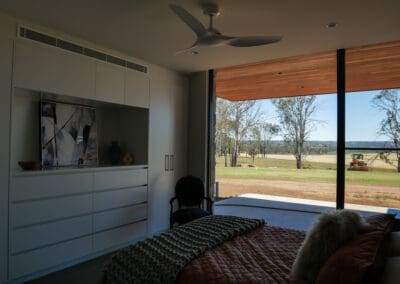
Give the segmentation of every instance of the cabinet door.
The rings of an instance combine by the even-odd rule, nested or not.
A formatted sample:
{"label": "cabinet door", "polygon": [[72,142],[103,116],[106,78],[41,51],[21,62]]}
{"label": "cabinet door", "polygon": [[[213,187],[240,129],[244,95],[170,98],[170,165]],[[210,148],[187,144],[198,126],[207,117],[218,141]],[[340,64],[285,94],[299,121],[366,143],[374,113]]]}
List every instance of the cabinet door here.
{"label": "cabinet door", "polygon": [[12,40],[8,40],[1,38],[0,41],[0,119],[0,128],[3,134],[0,140],[0,219],[0,283],[6,282],[7,268],[8,224],[8,205],[9,183],[8,184],[9,177],[10,141],[9,137],[10,129],[10,116],[11,94],[12,62],[13,44]]}
{"label": "cabinet door", "polygon": [[166,155],[170,154],[171,136],[171,116],[169,87],[169,73],[164,69],[156,67],[152,69],[150,81],[150,110],[149,143],[149,227],[150,233],[156,233],[169,227],[169,199],[173,194],[173,187],[171,177],[171,172],[166,170]]}
{"label": "cabinet door", "polygon": [[125,104],[138,107],[149,108],[149,79],[146,74],[140,72],[127,69],[125,73]]}
{"label": "cabinet door", "polygon": [[124,103],[124,91],[125,73],[125,69],[122,67],[114,65],[107,63],[98,62],[96,65],[96,100],[122,104]]}
{"label": "cabinet door", "polygon": [[95,89],[95,61],[80,55],[54,47],[44,45],[20,40],[22,41],[16,41],[15,50],[15,59],[14,86],[40,91],[44,91],[58,94],[67,95],[91,99],[94,99]]}
{"label": "cabinet door", "polygon": [[171,134],[172,134],[171,141],[172,166],[173,180],[174,185],[178,179],[187,174],[187,119],[188,89],[186,78],[179,77],[174,80],[171,89],[171,94],[170,96],[171,106],[172,123]]}

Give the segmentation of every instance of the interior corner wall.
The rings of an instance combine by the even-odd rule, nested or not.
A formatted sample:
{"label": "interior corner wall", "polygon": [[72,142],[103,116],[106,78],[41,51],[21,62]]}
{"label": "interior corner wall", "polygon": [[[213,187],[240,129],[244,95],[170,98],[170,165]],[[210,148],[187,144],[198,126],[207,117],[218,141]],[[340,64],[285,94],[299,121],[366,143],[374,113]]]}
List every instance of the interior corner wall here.
{"label": "interior corner wall", "polygon": [[14,37],[16,32],[14,23],[12,19],[0,13],[0,98],[0,126],[2,138],[0,141],[0,283],[6,282],[8,270],[8,189],[9,177],[10,133],[11,89],[13,42],[12,38]]}
{"label": "interior corner wall", "polygon": [[189,100],[188,123],[188,174],[196,176],[202,179],[205,185],[207,183],[207,173],[208,129],[208,71],[192,73],[190,76],[190,93]]}

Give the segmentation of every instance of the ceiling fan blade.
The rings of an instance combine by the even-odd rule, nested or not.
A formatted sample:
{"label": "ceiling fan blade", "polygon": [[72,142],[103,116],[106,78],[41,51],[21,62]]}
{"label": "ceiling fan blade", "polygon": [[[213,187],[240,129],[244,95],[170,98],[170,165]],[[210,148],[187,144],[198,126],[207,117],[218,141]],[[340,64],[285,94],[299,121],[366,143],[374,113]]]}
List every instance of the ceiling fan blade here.
{"label": "ceiling fan blade", "polygon": [[196,49],[197,47],[196,43],[194,44],[190,47],[182,50],[176,51],[174,54],[175,56],[178,55],[189,52],[194,51],[195,47]]}
{"label": "ceiling fan blade", "polygon": [[195,34],[199,37],[203,36],[206,32],[207,31],[206,29],[201,22],[200,22],[188,12],[183,8],[177,5],[173,4],[169,4],[170,9],[184,22],[192,29]]}
{"label": "ceiling fan blade", "polygon": [[279,41],[283,38],[280,36],[249,36],[247,37],[236,37],[229,41],[227,44],[235,47],[248,47],[264,45],[274,43]]}

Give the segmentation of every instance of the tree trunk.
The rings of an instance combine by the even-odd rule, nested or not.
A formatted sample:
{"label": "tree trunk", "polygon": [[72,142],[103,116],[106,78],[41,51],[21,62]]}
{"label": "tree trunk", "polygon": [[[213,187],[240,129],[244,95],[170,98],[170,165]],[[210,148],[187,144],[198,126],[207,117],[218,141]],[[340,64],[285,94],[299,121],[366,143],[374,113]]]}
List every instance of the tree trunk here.
{"label": "tree trunk", "polygon": [[224,155],[224,166],[227,167],[228,166],[227,163],[227,153],[225,150]]}
{"label": "tree trunk", "polygon": [[237,165],[237,152],[235,148],[232,154],[231,161],[231,167],[236,167]]}
{"label": "tree trunk", "polygon": [[397,172],[400,173],[400,157],[398,157],[398,163],[397,168]]}
{"label": "tree trunk", "polygon": [[301,155],[296,155],[296,165],[297,169],[301,169],[302,167],[302,160]]}

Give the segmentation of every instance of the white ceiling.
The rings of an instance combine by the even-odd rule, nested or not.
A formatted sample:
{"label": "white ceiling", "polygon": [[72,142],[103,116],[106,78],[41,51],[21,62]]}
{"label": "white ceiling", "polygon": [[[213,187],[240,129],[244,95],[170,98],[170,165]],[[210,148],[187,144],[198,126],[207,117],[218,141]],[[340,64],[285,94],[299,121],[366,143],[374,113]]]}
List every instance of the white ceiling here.
{"label": "white ceiling", "polygon": [[[267,46],[240,48],[225,46],[199,49],[199,55],[186,54],[174,55],[175,51],[191,46],[195,39],[195,35],[168,7],[169,2],[179,4],[196,17],[207,27],[208,18],[203,15],[200,6],[201,0],[50,0],[0,0],[0,9],[16,16],[30,20],[38,24],[46,26],[128,54],[147,61],[181,71],[190,72],[235,65],[321,51],[395,40],[400,40],[400,0],[394,0],[230,0],[218,0],[222,14],[215,20],[215,27],[227,35],[280,35],[284,37],[281,42]],[[331,21],[339,22],[338,28],[329,29],[324,26]]]}

